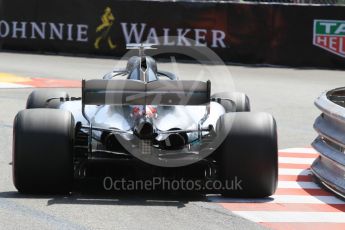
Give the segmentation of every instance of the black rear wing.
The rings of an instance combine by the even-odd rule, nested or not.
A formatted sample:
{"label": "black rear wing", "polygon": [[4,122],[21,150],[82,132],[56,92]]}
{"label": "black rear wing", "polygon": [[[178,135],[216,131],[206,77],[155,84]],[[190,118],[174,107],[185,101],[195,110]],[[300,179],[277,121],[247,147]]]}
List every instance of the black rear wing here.
{"label": "black rear wing", "polygon": [[210,81],[205,82],[199,81],[160,80],[147,83],[142,81],[134,80],[122,80],[118,79],[106,80],[101,79],[99,80],[82,80],[82,101],[83,105],[206,105],[210,103],[210,95],[211,85]]}

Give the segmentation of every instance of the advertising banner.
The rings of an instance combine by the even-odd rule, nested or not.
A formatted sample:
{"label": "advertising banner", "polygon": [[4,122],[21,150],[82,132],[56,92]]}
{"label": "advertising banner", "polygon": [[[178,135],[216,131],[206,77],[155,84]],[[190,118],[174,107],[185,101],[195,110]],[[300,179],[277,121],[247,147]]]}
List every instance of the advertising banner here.
{"label": "advertising banner", "polygon": [[345,68],[345,49],[343,45],[345,37],[345,7],[333,6],[300,6],[288,5],[244,4],[205,2],[114,1],[104,0],[79,0],[59,1],[29,0],[25,1],[15,0],[1,0],[0,5],[0,49],[50,53],[64,53],[82,55],[121,56],[126,52],[126,43],[149,43],[171,48],[178,47],[199,47],[202,51],[206,46],[214,51],[226,62],[249,64],[268,64],[292,66],[309,66],[335,68]]}

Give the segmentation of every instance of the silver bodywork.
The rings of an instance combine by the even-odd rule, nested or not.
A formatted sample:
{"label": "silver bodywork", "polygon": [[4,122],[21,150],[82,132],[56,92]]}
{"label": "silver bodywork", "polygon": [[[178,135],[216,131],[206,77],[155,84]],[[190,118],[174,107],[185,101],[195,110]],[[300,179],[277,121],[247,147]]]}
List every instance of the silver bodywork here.
{"label": "silver bodywork", "polygon": [[[215,143],[222,143],[221,138],[217,137],[215,130],[219,117],[225,114],[225,109],[220,103],[211,101],[210,94],[210,82],[195,82],[201,91],[193,89],[194,81],[179,81],[174,74],[163,71],[158,71],[157,66],[153,58],[143,55],[143,47],[139,47],[141,50],[140,55],[130,58],[125,69],[117,69],[105,75],[102,80],[95,80],[87,82],[83,81],[82,94],[81,100],[71,100],[63,101],[60,105],[60,109],[68,110],[73,114],[76,126],[81,128],[77,131],[88,135],[87,149],[89,157],[94,157],[96,152],[102,151],[116,155],[131,155],[150,164],[172,167],[187,165],[205,158],[216,149]],[[117,104],[122,95],[139,91],[133,95],[146,95],[145,89],[150,86],[156,93],[150,94],[150,97],[164,98],[164,100],[153,105],[147,104],[125,104]],[[108,148],[103,136],[113,135],[112,141],[126,150],[121,152]],[[140,88],[122,88],[118,85],[128,83]],[[179,104],[180,97],[185,101],[183,105]],[[171,100],[178,104],[167,105]],[[187,103],[193,94],[193,102]],[[154,88],[155,84],[163,88]],[[160,81],[161,77],[166,81]],[[144,92],[140,87],[144,86]],[[112,97],[107,102],[104,98],[108,99]],[[166,95],[164,91],[169,91]],[[110,100],[112,104],[107,104]],[[150,130],[144,132],[144,129]],[[172,89],[170,85],[174,85]]]}
{"label": "silver bodywork", "polygon": [[[176,106],[172,107],[164,106],[157,106],[157,117],[153,119],[155,128],[163,131],[167,131],[172,128],[189,129],[197,129],[198,123],[201,120],[205,113],[205,106]],[[130,106],[123,106],[103,105],[99,106],[91,105],[87,105],[85,108],[88,116],[93,119],[91,121],[94,126],[106,128],[110,127],[126,131],[130,131],[133,126],[133,121],[130,115]],[[81,112],[81,101],[68,101],[60,104],[60,109],[68,110],[72,113],[75,119],[75,122],[81,122],[84,126],[89,125]],[[225,113],[223,106],[215,102],[210,102],[210,114],[202,126],[206,128],[210,125],[216,126],[216,122],[221,115]]]}

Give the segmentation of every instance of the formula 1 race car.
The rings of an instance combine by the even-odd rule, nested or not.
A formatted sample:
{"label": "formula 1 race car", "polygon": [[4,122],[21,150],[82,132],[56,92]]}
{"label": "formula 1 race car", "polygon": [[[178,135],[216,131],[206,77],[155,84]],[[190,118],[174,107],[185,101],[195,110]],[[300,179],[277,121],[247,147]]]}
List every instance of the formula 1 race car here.
{"label": "formula 1 race car", "polygon": [[250,112],[250,103],[246,94],[235,92],[227,92],[211,94],[211,81],[181,81],[174,74],[158,70],[155,60],[151,57],[144,54],[144,50],[151,47],[144,45],[128,45],[133,49],[139,49],[139,55],[130,58],[125,69],[117,69],[105,75],[103,79],[83,80],[81,97],[70,97],[67,93],[50,90],[35,90],[28,97],[25,110],[19,111],[14,120],[13,141],[13,179],[15,187],[22,193],[67,193],[72,191],[74,181],[95,175],[102,170],[105,176],[111,173],[117,178],[137,177],[144,178],[159,176],[170,178],[197,178],[223,182],[241,180],[240,190],[222,186],[217,192],[227,196],[256,197],[265,197],[273,194],[277,186],[278,171],[276,122],[272,116],[266,113]]}

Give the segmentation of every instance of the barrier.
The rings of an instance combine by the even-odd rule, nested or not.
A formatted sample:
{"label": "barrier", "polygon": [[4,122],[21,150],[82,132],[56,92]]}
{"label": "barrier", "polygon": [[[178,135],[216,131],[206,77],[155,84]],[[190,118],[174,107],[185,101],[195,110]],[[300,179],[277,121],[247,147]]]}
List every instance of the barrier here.
{"label": "barrier", "polygon": [[319,135],[312,144],[313,148],[320,153],[320,157],[315,160],[311,167],[312,171],[320,180],[323,184],[335,192],[344,197],[345,197],[345,129],[345,87],[332,90],[323,94],[315,100],[315,105],[323,112],[316,120],[314,124],[314,128],[318,133]]}
{"label": "barrier", "polygon": [[[226,62],[250,64],[266,64],[296,66],[310,66],[345,69],[345,7],[337,6],[294,5],[272,4],[245,4],[225,2],[189,2],[147,1],[67,0],[56,1],[34,0],[1,0],[0,5],[0,49],[52,53],[63,53],[87,55],[99,55],[122,56],[126,51],[126,43],[134,43],[148,41],[168,48],[172,52],[179,48],[197,47],[201,51],[207,47],[211,48]],[[186,38],[196,40],[192,44]]]}

